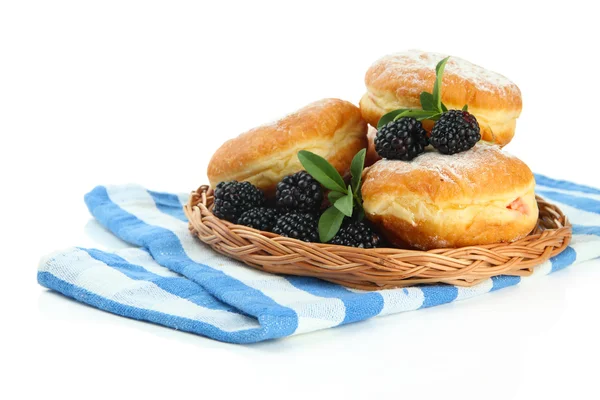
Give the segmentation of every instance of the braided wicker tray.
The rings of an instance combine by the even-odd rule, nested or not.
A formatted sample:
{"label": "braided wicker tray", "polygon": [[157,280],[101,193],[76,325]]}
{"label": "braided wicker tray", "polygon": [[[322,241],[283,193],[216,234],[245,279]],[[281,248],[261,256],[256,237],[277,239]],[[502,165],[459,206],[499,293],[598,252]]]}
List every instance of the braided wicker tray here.
{"label": "braided wicker tray", "polygon": [[308,243],[234,224],[217,218],[211,212],[213,198],[211,189],[207,186],[202,186],[193,193],[184,209],[191,233],[218,252],[243,262],[252,267],[273,273],[315,277],[356,289],[375,290],[423,284],[444,283],[462,286],[472,286],[492,276],[501,275],[528,276],[533,272],[533,267],[562,252],[570,242],[572,234],[571,225],[560,209],[538,196],[539,217],[537,226],[531,234],[517,242],[424,251],[390,248],[364,249],[317,243]]}

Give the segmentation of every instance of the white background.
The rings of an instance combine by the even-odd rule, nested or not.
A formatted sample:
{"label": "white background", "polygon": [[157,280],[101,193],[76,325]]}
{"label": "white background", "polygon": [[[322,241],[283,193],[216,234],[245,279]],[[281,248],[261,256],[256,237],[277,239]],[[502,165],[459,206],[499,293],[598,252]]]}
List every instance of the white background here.
{"label": "white background", "polygon": [[600,188],[598,169],[598,20],[589,2],[431,1],[406,2],[260,2],[4,1],[0,3],[0,59],[1,283],[0,363],[3,367],[0,398],[204,398],[376,398],[378,394],[396,398],[530,399],[546,397],[597,398],[598,320],[600,261],[589,262],[529,283],[459,303],[377,319],[312,334],[250,346],[230,345],[105,313],[70,300],[36,285],[36,267],[40,256],[56,249],[75,245],[107,248],[124,246],[91,220],[81,197],[95,185],[134,182],[159,191],[189,191],[206,182],[205,169],[211,154],[224,140],[323,97],[339,97],[357,103],[364,91],[363,76],[370,64],[385,53],[416,48],[459,56],[505,75],[520,86],[525,104],[514,139],[507,149],[525,160],[534,171]]}

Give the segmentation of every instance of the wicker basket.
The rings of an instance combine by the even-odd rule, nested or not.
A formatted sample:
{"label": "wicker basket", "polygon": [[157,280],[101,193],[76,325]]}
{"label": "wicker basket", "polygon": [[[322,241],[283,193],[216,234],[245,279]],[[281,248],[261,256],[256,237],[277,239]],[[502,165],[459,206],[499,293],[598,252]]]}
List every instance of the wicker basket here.
{"label": "wicker basket", "polygon": [[503,275],[528,276],[533,272],[533,267],[562,252],[570,242],[572,233],[571,225],[559,208],[538,197],[539,219],[535,230],[528,236],[516,242],[458,248],[423,251],[392,248],[364,249],[317,243],[308,243],[238,225],[219,219],[212,214],[212,190],[207,186],[202,186],[194,192],[184,210],[189,220],[189,228],[192,233],[215,250],[258,269],[273,273],[315,277],[356,289],[375,290],[423,284],[444,283],[462,286],[472,286],[492,276]]}

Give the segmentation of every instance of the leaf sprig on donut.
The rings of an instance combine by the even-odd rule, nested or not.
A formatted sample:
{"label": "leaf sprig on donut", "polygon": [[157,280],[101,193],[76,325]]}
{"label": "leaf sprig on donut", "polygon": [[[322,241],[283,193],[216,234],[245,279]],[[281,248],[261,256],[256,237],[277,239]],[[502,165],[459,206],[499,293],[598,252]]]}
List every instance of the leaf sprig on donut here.
{"label": "leaf sprig on donut", "polygon": [[[442,113],[448,111],[448,109],[441,100],[442,80],[444,69],[449,57],[446,57],[436,65],[436,77],[433,88],[432,93],[424,91],[420,94],[420,101],[422,109],[399,109],[388,112],[381,117],[378,123],[377,130],[392,121],[405,117],[411,117],[420,121],[425,120],[438,120]],[[465,105],[462,111],[467,111],[467,105]]]}
{"label": "leaf sprig on donut", "polygon": [[362,205],[361,183],[362,175],[366,153],[366,149],[361,149],[354,157],[351,163],[351,185],[346,185],[343,179],[336,169],[324,158],[309,151],[303,150],[298,153],[298,158],[306,171],[322,185],[326,188],[330,190],[328,197],[329,201],[332,205],[320,216],[318,227],[320,241],[324,243],[328,242],[336,235],[340,228],[345,217],[352,217],[362,220],[364,217],[364,211]]}

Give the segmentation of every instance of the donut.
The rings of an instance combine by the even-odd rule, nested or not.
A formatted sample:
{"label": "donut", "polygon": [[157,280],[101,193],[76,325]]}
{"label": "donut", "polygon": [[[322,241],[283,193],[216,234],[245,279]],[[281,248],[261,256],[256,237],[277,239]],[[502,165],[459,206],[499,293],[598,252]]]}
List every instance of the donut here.
{"label": "donut", "polygon": [[351,162],[356,153],[367,146],[367,124],[362,118],[359,108],[349,102],[338,99],[324,99],[315,102],[275,122],[252,129],[224,143],[214,154],[209,163],[207,173],[211,186],[215,187],[219,182],[233,180],[250,182],[268,194],[273,194],[277,183],[284,177],[304,169],[296,156],[299,150],[308,150],[325,158],[344,176],[348,174]]}
{"label": "donut", "polygon": [[[450,109],[460,109],[467,104],[469,112],[476,117],[480,126],[482,139],[503,146],[510,142],[514,134],[517,119],[521,113],[522,101],[520,90],[515,84],[500,74],[485,69],[460,58],[451,56],[448,61],[443,75],[441,97],[443,103]],[[365,74],[365,82],[368,92],[360,99],[360,106],[363,118],[375,128],[379,120],[385,113],[397,109],[421,109],[420,94],[424,91],[431,93],[434,85],[436,64],[447,56],[440,54],[412,50],[385,56],[374,63]],[[425,129],[430,130],[432,123],[424,124]]]}
{"label": "donut", "polygon": [[369,166],[373,164],[381,158],[377,153],[375,148],[374,141],[377,133],[376,129],[369,125],[367,135],[367,151],[365,161],[365,166]]}
{"label": "donut", "polygon": [[448,248],[516,241],[530,233],[537,224],[538,210],[534,192],[535,182],[532,172],[521,160],[504,152],[496,145],[477,143],[473,149],[450,156],[428,151],[409,162],[394,160],[380,160],[364,171],[362,189],[363,205],[367,218],[377,226],[392,244],[402,247],[408,246],[424,250],[439,248]]}

